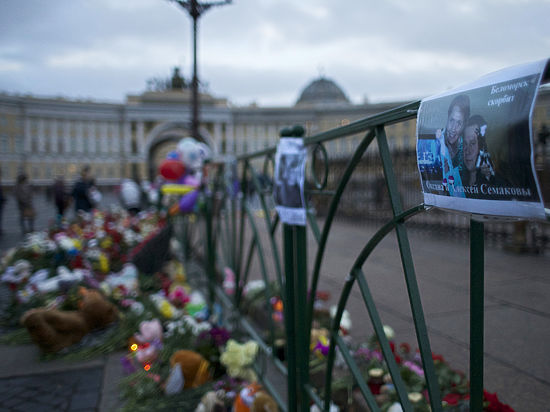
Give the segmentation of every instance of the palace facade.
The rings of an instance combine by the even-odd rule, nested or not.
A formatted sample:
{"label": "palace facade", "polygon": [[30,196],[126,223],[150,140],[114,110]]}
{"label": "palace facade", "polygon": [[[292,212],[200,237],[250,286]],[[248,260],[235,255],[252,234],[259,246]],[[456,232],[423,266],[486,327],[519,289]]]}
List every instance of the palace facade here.
{"label": "palace facade", "polygon": [[[68,182],[76,178],[82,165],[90,164],[98,185],[115,185],[124,177],[148,179],[155,175],[156,166],[182,137],[190,136],[191,106],[191,90],[148,91],[138,95],[128,95],[124,104],[118,104],[27,96],[0,94],[0,160],[3,186],[12,186],[19,173],[26,172],[34,186],[48,186],[56,176],[63,175]],[[352,104],[336,82],[320,76],[303,89],[295,105],[290,107],[235,107],[226,100],[201,93],[200,126],[201,137],[212,149],[215,156],[236,155],[276,145],[281,128],[302,124],[309,136],[408,103],[402,102]],[[416,121],[410,121],[388,126],[386,130],[392,150],[414,149]],[[534,137],[543,124],[550,125],[550,88],[541,88],[533,122]],[[349,154],[361,136],[353,136],[341,141],[329,142],[327,149],[332,156]]]}

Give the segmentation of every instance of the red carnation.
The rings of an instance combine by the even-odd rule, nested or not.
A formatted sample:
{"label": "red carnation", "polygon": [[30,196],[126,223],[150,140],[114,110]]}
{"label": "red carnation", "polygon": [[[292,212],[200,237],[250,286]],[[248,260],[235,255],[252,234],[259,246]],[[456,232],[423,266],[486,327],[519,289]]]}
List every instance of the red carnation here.
{"label": "red carnation", "polygon": [[432,358],[434,362],[440,361],[438,362],[444,363],[445,361],[442,355],[440,355],[432,354]]}
{"label": "red carnation", "polygon": [[373,395],[379,395],[382,384],[383,383],[380,383],[368,382],[369,389],[370,389]]}
{"label": "red carnation", "polygon": [[510,406],[499,401],[497,394],[495,393],[492,394],[484,390],[484,401],[488,402],[489,404],[485,410],[488,412],[515,412]]}
{"label": "red carnation", "polygon": [[443,397],[442,401],[446,402],[448,405],[452,406],[457,405],[461,398],[461,395],[457,393],[449,393]]}
{"label": "red carnation", "polygon": [[399,345],[401,351],[406,354],[409,354],[411,350],[411,348],[409,344],[405,342],[404,342]]}

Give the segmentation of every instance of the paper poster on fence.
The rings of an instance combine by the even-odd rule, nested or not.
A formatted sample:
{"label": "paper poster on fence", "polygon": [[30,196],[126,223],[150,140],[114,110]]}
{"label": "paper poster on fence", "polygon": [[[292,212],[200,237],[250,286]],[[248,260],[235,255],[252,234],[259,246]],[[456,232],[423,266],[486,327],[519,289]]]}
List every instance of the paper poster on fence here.
{"label": "paper poster on fence", "polygon": [[425,204],[458,211],[491,216],[545,218],[544,207],[534,165],[533,144],[531,118],[538,87],[548,61],[544,61],[508,68],[486,76],[473,83],[422,100],[417,116],[417,160]]}
{"label": "paper poster on fence", "polygon": [[276,209],[282,222],[287,224],[296,225],[306,225],[306,214],[304,196],[305,166],[307,151],[303,145],[303,140],[298,138],[281,138],[277,148],[275,159],[274,199],[276,205]]}

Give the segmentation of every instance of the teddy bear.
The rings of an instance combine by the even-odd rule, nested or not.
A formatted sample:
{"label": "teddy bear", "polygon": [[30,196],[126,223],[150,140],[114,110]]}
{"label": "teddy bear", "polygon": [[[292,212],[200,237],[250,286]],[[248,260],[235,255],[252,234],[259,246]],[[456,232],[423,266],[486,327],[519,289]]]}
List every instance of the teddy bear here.
{"label": "teddy bear", "polygon": [[209,362],[198,353],[190,350],[178,350],[171,355],[170,362],[171,369],[173,368],[178,364],[180,365],[183,376],[184,383],[183,388],[195,388],[211,380],[210,367]]}
{"label": "teddy bear", "polygon": [[87,334],[93,330],[105,327],[117,320],[118,312],[116,306],[109,302],[97,291],[86,291],[81,291],[82,297],[79,309],[75,311],[65,311],[56,309],[40,308],[32,309],[24,313],[20,320],[21,324],[26,327],[33,341],[45,352],[55,353],[78,342]]}

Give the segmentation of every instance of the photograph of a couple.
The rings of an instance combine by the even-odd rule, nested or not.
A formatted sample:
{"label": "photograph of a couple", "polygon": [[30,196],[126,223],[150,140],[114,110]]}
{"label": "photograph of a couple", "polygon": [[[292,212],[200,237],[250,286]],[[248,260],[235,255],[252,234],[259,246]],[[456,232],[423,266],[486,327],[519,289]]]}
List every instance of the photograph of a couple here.
{"label": "photograph of a couple", "polygon": [[532,160],[533,146],[530,127],[530,116],[540,78],[540,72],[526,76],[506,79],[482,86],[465,89],[423,101],[417,118],[417,158],[421,181],[426,203],[441,207],[474,213],[509,216],[522,215],[524,206],[538,205],[542,202]]}

